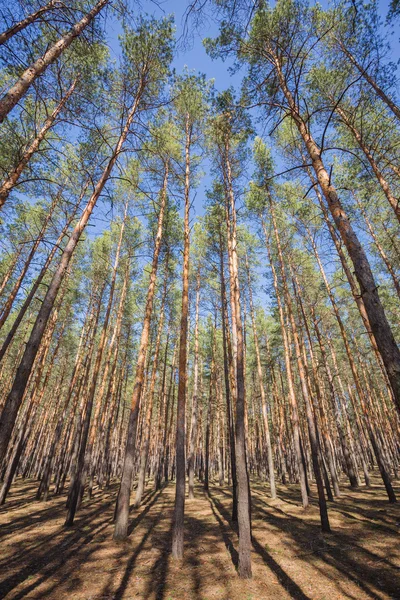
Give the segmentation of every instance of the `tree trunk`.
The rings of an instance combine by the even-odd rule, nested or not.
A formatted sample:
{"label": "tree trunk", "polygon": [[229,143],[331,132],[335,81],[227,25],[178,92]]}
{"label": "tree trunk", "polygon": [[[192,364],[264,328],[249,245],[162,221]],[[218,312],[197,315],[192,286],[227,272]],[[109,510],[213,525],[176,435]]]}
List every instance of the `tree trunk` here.
{"label": "tree trunk", "polygon": [[189,499],[194,499],[194,483],[195,457],[197,434],[197,423],[198,401],[198,388],[199,354],[199,310],[200,288],[200,266],[198,269],[196,280],[196,294],[195,317],[194,346],[193,388],[192,403],[190,441],[188,463],[189,493]]}
{"label": "tree trunk", "polygon": [[192,130],[189,114],[187,114],[186,121],[185,168],[185,182],[184,235],[183,268],[182,277],[182,306],[180,326],[180,336],[178,382],[177,418],[176,429],[176,490],[172,534],[172,555],[174,559],[183,559],[184,525],[185,483],[186,468],[185,461],[185,420],[187,381],[187,342],[189,290],[189,261],[190,239],[189,213],[190,207],[190,153]]}
{"label": "tree trunk", "polygon": [[[142,91],[141,87],[130,111],[118,141],[108,162],[80,218],[73,231],[61,257],[60,262],[51,280],[28,341],[12,387],[7,399],[0,418],[0,463],[4,458],[15,421],[35,358],[49,317],[60,287],[74,251],[86,226],[99,197],[110,175],[128,134],[129,129],[137,110]],[[106,0],[102,0],[104,5]]]}
{"label": "tree trunk", "polygon": [[163,184],[160,196],[160,205],[156,237],[154,246],[151,272],[146,301],[145,312],[139,348],[135,377],[135,382],[132,396],[125,451],[120,488],[117,500],[115,515],[115,523],[114,540],[125,540],[128,532],[129,507],[134,463],[135,448],[140,401],[144,378],[144,373],[153,309],[153,304],[157,274],[159,255],[162,241],[164,217],[167,198],[167,186],[169,170],[169,165],[166,161]]}
{"label": "tree trunk", "polygon": [[321,188],[333,218],[352,261],[371,327],[380,353],[382,357],[393,392],[397,409],[400,414],[400,351],[397,345],[379,297],[378,290],[367,256],[343,208],[335,187],[331,184],[331,178],[325,167],[321,155],[321,151],[311,135],[306,124],[301,116],[296,103],[286,84],[279,59],[275,57],[275,67],[281,88],[286,99],[292,117],[304,142],[319,184]]}
{"label": "tree trunk", "polygon": [[0,210],[7,199],[9,194],[16,185],[22,173],[28,164],[32,157],[39,149],[41,143],[44,139],[47,133],[55,123],[58,116],[73,93],[76,86],[77,80],[75,79],[65,95],[51,114],[46,120],[43,126],[33,141],[24,152],[18,164],[8,176],[0,187]]}
{"label": "tree trunk", "polygon": [[226,194],[226,201],[231,219],[231,224],[227,223],[227,235],[231,245],[231,259],[229,264],[232,284],[231,294],[233,298],[234,314],[231,319],[235,322],[236,342],[236,437],[235,442],[238,495],[238,516],[239,542],[238,573],[241,578],[252,578],[251,557],[251,530],[250,509],[251,503],[246,458],[245,427],[245,386],[243,329],[241,313],[237,245],[236,209],[232,185],[231,167],[229,153],[229,141],[226,139],[224,151]]}
{"label": "tree trunk", "polygon": [[0,34],[0,45],[3,45],[5,43],[15,35],[40,18],[42,15],[61,4],[59,0],[52,0],[45,5],[41,7],[36,11],[32,13]]}
{"label": "tree trunk", "polygon": [[110,0],[100,0],[81,20],[74,25],[70,31],[65,34],[39,58],[29,67],[27,68],[15,84],[11,86],[7,92],[0,101],[0,124],[21,99],[25,94],[35,80],[44,73],[48,66],[54,62],[71,44],[75,38],[79,36],[84,31],[97,15],[107,4]]}
{"label": "tree trunk", "polygon": [[268,410],[263,381],[263,377],[260,354],[256,322],[255,317],[252,290],[248,260],[246,254],[246,262],[250,308],[253,332],[254,345],[255,349],[257,367],[257,371],[261,400],[265,434],[268,465],[271,498],[276,499],[276,491],[274,470],[273,455],[269,427],[268,414]]}

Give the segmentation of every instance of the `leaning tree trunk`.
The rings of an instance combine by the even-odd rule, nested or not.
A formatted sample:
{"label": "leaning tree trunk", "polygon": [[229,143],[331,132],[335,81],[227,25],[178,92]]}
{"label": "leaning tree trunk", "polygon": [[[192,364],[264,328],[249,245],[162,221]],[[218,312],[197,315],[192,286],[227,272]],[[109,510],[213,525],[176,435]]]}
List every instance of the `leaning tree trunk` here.
{"label": "leaning tree trunk", "polygon": [[0,101],[0,124],[8,114],[12,110],[25,94],[36,79],[45,72],[49,65],[53,63],[90,24],[97,15],[107,4],[110,0],[100,0],[81,20],[74,25],[70,31],[66,33],[38,59],[26,69],[16,83],[11,86]]}
{"label": "leaning tree trunk", "polygon": [[3,306],[0,318],[0,329],[2,328],[8,317],[12,308],[15,299],[18,293],[38,248],[44,237],[47,227],[51,221],[59,200],[59,196],[58,193],[48,210],[46,217],[38,235],[32,246],[26,259],[25,258],[23,269],[16,280],[4,306]]}
{"label": "leaning tree trunk", "polygon": [[315,174],[335,223],[352,261],[371,327],[393,391],[396,406],[400,414],[400,351],[397,345],[378,293],[378,287],[376,283],[366,254],[344,210],[330,176],[321,157],[321,150],[312,137],[293,96],[288,87],[279,59],[275,55],[274,65],[282,91],[286,99],[288,108],[292,117],[303,140],[313,167]]}
{"label": "leaning tree trunk", "polygon": [[43,334],[56,298],[72,256],[77,246],[99,197],[109,177],[126,139],[132,122],[137,111],[144,86],[140,86],[133,105],[130,110],[121,134],[110,158],[78,222],[75,227],[63,252],[58,266],[50,282],[27,344],[12,387],[7,399],[0,418],[0,463],[4,458],[15,421],[26,387],[35,357],[37,353]]}
{"label": "leaning tree trunk", "polygon": [[340,48],[345,55],[356,68],[360,73],[364,79],[368,82],[375,91],[382,101],[386,104],[396,117],[400,120],[400,109],[389,97],[382,89],[368,72],[356,59],[340,39],[338,41]]}
{"label": "leaning tree trunk", "polygon": [[88,179],[82,190],[79,198],[72,213],[69,217],[53,247],[33,284],[18,313],[9,330],[0,350],[0,361],[2,360],[10,344],[14,338],[16,332],[40,285],[47,272],[49,267],[67,232],[69,227],[73,220],[83,197],[89,184],[90,180]]}
{"label": "leaning tree trunk", "polygon": [[392,190],[375,160],[370,149],[369,149],[365,143],[361,132],[356,127],[344,110],[340,106],[336,106],[336,110],[342,121],[353,135],[359,146],[365,155],[374,173],[376,178],[384,193],[399,222],[400,222],[400,205],[399,201],[395,196]]}
{"label": "leaning tree trunk", "polygon": [[17,23],[16,23],[0,34],[0,45],[4,44],[15,35],[33,23],[46,13],[57,7],[57,4],[62,4],[57,0],[51,0],[47,4],[41,7],[36,11],[32,13]]}

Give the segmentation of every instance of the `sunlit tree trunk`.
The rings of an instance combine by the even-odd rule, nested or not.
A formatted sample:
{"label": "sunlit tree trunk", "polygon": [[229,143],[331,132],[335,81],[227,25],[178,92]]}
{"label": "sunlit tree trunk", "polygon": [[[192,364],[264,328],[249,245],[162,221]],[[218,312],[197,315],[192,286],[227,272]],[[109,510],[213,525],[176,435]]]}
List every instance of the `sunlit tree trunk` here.
{"label": "sunlit tree trunk", "polygon": [[118,141],[108,162],[90,197],[86,206],[65,247],[58,265],[49,285],[28,341],[11,390],[7,399],[0,418],[0,462],[3,460],[27,383],[47,322],[70,261],[100,195],[110,175],[127,137],[131,125],[138,108],[143,90],[140,86],[133,105],[130,110]]}
{"label": "sunlit tree trunk", "polygon": [[279,58],[274,56],[273,60],[280,86],[287,102],[288,109],[295,124],[304,142],[316,176],[330,211],[353,264],[356,277],[358,281],[370,324],[392,388],[397,408],[400,413],[400,352],[379,297],[378,290],[367,256],[344,210],[330,176],[321,157],[321,151],[311,135],[293,96],[288,87]]}
{"label": "sunlit tree trunk", "polygon": [[0,124],[10,111],[14,108],[37,78],[44,73],[48,66],[54,62],[89,25],[98,14],[107,4],[110,0],[100,0],[82,19],[73,26],[71,30],[63,35],[57,42],[47,49],[43,56],[39,57],[32,65],[26,69],[16,83],[11,86],[0,101]]}
{"label": "sunlit tree trunk", "polygon": [[190,441],[188,463],[189,493],[189,499],[194,499],[194,483],[195,461],[196,442],[197,438],[198,414],[198,396],[199,366],[199,311],[200,289],[200,267],[197,272],[196,283],[195,321],[194,342],[194,355],[193,378],[192,409],[191,418]]}
{"label": "sunlit tree trunk", "polygon": [[157,231],[154,246],[150,280],[146,298],[145,313],[140,341],[135,377],[127,435],[121,482],[116,506],[114,539],[122,540],[127,537],[131,487],[134,467],[135,449],[138,419],[141,395],[144,381],[144,375],[146,356],[149,342],[150,328],[152,319],[154,298],[157,275],[159,255],[161,247],[165,212],[167,197],[167,186],[169,171],[169,164],[167,160],[164,170],[164,178],[160,196],[160,205],[158,219]]}

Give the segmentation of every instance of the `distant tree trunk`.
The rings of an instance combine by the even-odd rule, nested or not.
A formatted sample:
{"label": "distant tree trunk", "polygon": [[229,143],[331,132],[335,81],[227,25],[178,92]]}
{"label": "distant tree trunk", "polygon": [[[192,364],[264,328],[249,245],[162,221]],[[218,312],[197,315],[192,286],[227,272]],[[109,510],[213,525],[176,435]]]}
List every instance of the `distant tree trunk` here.
{"label": "distant tree trunk", "polygon": [[190,204],[190,153],[192,130],[189,114],[186,116],[185,170],[185,181],[184,236],[183,266],[182,279],[182,306],[180,326],[180,336],[178,382],[177,416],[176,431],[176,490],[172,534],[172,555],[174,559],[183,559],[185,487],[186,466],[185,461],[185,436],[187,376],[187,342],[189,291],[189,266],[190,232],[189,216]]}
{"label": "distant tree trunk", "polygon": [[292,303],[286,277],[285,266],[280,239],[275,216],[274,204],[270,195],[270,209],[280,265],[285,301],[294,342],[299,375],[301,388],[305,404],[308,429],[311,448],[311,456],[317,487],[322,531],[326,532],[330,532],[329,520],[319,459],[319,452],[316,425],[307,383],[307,366],[303,360],[299,336],[297,327],[294,316]]}
{"label": "distant tree trunk", "polygon": [[188,463],[189,491],[189,499],[194,499],[194,483],[195,461],[195,457],[197,434],[198,393],[199,349],[199,310],[200,288],[200,266],[197,271],[196,284],[196,294],[195,317],[194,346],[193,388],[192,401],[190,440]]}
{"label": "distant tree trunk", "polygon": [[369,420],[365,403],[363,386],[361,384],[348,338],[339,310],[328,281],[314,241],[310,235],[314,252],[323,280],[338,323],[352,374],[363,411],[367,422],[367,426],[374,452],[377,451],[379,455],[376,456],[380,470],[390,502],[395,502],[395,497],[393,489],[390,482],[390,479],[385,469],[384,463],[380,454],[378,445],[376,444],[374,432]]}
{"label": "distant tree trunk", "polygon": [[213,393],[215,385],[215,347],[216,343],[215,324],[212,329],[212,345],[211,356],[210,373],[209,392],[206,423],[205,440],[205,449],[204,482],[203,481],[204,489],[208,494],[209,490],[210,454],[211,420],[212,406]]}
{"label": "distant tree trunk", "polygon": [[309,505],[306,477],[306,473],[302,459],[300,435],[300,428],[298,406],[294,388],[294,380],[291,362],[288,335],[288,331],[286,327],[282,303],[280,296],[276,270],[273,262],[268,233],[264,221],[263,226],[270,264],[273,276],[273,281],[278,307],[279,316],[284,349],[286,372],[289,396],[291,407],[291,420],[293,432],[293,440],[297,467],[299,475],[300,484],[303,507],[305,508]]}
{"label": "distant tree trunk", "polygon": [[19,461],[30,433],[36,411],[45,391],[49,376],[60,346],[63,330],[61,332],[56,347],[53,352],[51,360],[49,364],[44,382],[40,385],[42,374],[50,347],[51,340],[56,326],[58,315],[58,311],[55,310],[46,332],[43,342],[41,354],[35,375],[35,379],[26,413],[23,417],[6,470],[2,487],[0,493],[0,504],[4,504],[18,466]]}
{"label": "distant tree trunk", "polygon": [[166,300],[168,279],[168,255],[166,261],[164,284],[161,303],[157,335],[154,354],[152,361],[152,369],[150,385],[148,395],[148,401],[146,409],[144,428],[144,437],[139,464],[138,480],[136,492],[135,507],[139,507],[143,496],[150,443],[151,433],[151,422],[153,410],[155,387],[158,369],[158,362],[161,343],[161,339],[164,322],[164,309]]}
{"label": "distant tree trunk", "polygon": [[24,72],[15,84],[12,85],[0,101],[0,124],[8,114],[12,110],[25,94],[35,80],[44,73],[48,66],[54,62],[88,26],[102,9],[106,6],[109,0],[100,0],[82,19],[73,26],[71,30],[63,35],[57,42],[47,49],[43,56],[39,58],[29,67]]}
{"label": "distant tree trunk", "polygon": [[94,316],[90,302],[88,312],[82,329],[70,382],[62,409],[59,414],[57,424],[51,439],[50,447],[46,461],[44,465],[42,478],[35,499],[40,500],[43,494],[45,500],[47,500],[48,496],[52,466],[55,459],[55,448],[60,439],[61,434],[67,415],[67,410],[69,405],[73,390],[77,381],[82,364],[86,341],[90,332],[91,322]]}
{"label": "distant tree trunk", "polygon": [[347,474],[350,482],[351,487],[355,488],[359,487],[357,475],[357,467],[351,440],[347,441],[345,429],[340,419],[340,414],[337,405],[339,403],[344,422],[347,422],[347,415],[342,405],[342,400],[339,394],[336,394],[333,376],[329,366],[325,347],[318,323],[315,314],[314,308],[311,305],[311,312],[314,328],[321,353],[323,365],[327,376],[331,398],[335,416],[340,440],[347,470]]}
{"label": "distant tree trunk", "polygon": [[[332,448],[332,444],[328,429],[328,425],[323,404],[323,397],[320,382],[320,378],[313,347],[312,339],[301,296],[300,287],[297,277],[293,273],[293,285],[302,317],[308,341],[308,345],[316,397],[312,396],[316,423],[317,427],[317,413],[319,413],[321,426],[323,444],[321,451],[325,452],[328,468],[331,476],[334,494],[336,497],[340,496],[340,492],[338,476],[336,470]],[[305,344],[303,344],[303,352],[305,355]],[[317,433],[318,435],[318,426]]]}
{"label": "distant tree trunk", "polygon": [[[49,317],[60,287],[71,259],[99,197],[121,151],[134,117],[137,111],[143,88],[141,87],[129,112],[120,136],[111,156],[89,200],[64,249],[58,266],[53,275],[40,309],[15,377],[13,385],[7,399],[0,418],[0,463],[4,458],[15,421],[35,358]],[[101,0],[104,5],[106,0]]]}
{"label": "distant tree trunk", "polygon": [[261,400],[265,434],[268,465],[271,498],[276,498],[276,491],[274,469],[273,455],[269,428],[267,403],[264,389],[262,368],[261,363],[257,330],[253,301],[252,289],[250,275],[248,260],[246,254],[246,264],[248,283],[248,288],[253,334],[254,344],[257,366],[257,371]]}
{"label": "distant tree trunk", "polygon": [[[97,349],[94,367],[92,372],[86,407],[86,412],[82,434],[80,440],[80,444],[76,467],[74,471],[74,477],[71,481],[69,494],[68,513],[65,523],[66,526],[72,526],[80,495],[83,491],[86,471],[89,467],[94,440],[95,430],[93,430],[92,436],[89,441],[89,447],[87,448],[93,406],[96,388],[107,338],[108,328],[114,297],[115,287],[120,256],[127,215],[128,203],[126,203],[123,221],[121,225],[120,232],[112,274],[109,296],[104,318],[103,325]],[[97,411],[100,412],[101,408],[100,398],[97,405]],[[95,424],[99,415],[95,414]]]}
{"label": "distant tree trunk", "polygon": [[115,515],[115,523],[114,540],[120,540],[126,539],[128,531],[129,507],[134,464],[137,427],[141,396],[144,379],[144,373],[153,309],[153,305],[157,275],[159,254],[161,249],[164,219],[167,197],[167,186],[169,171],[168,160],[165,164],[164,178],[160,196],[160,204],[156,237],[154,245],[153,256],[150,278],[146,301],[144,318],[137,361],[134,387],[132,396],[125,451],[120,488],[117,500]]}

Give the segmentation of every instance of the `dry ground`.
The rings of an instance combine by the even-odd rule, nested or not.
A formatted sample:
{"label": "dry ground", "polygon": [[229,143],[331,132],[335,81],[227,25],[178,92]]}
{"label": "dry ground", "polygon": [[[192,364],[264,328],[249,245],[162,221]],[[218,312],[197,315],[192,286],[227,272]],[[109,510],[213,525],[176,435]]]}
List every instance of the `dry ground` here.
{"label": "dry ground", "polygon": [[388,504],[380,482],[375,478],[373,487],[355,492],[343,486],[343,496],[329,506],[333,534],[321,535],[318,524],[318,510],[315,503],[305,512],[299,504],[299,492],[296,486],[279,486],[279,500],[270,501],[266,485],[253,483],[253,580],[239,581],[235,568],[237,560],[237,535],[230,522],[231,493],[229,489],[212,486],[209,496],[198,486],[196,499],[186,503],[185,557],[182,564],[175,564],[170,558],[170,538],[174,488],[172,484],[156,494],[148,487],[141,509],[132,511],[128,540],[122,544],[114,544],[112,520],[117,486],[102,492],[98,489],[91,503],[84,501],[73,528],[63,529],[65,496],[52,499],[45,503],[33,500],[38,483],[17,481],[5,506],[0,509],[0,598],[14,599],[97,600],[137,599],[156,600],[279,600],[400,599],[400,506]]}

